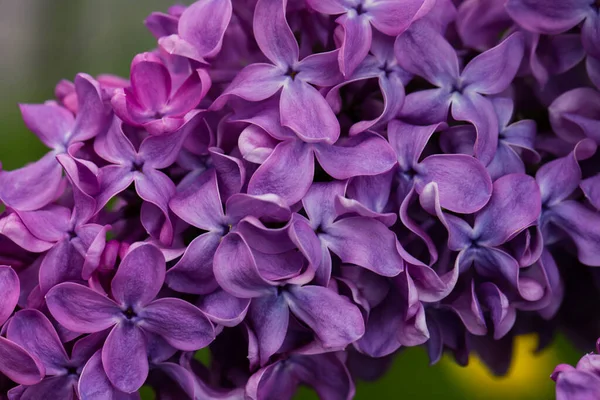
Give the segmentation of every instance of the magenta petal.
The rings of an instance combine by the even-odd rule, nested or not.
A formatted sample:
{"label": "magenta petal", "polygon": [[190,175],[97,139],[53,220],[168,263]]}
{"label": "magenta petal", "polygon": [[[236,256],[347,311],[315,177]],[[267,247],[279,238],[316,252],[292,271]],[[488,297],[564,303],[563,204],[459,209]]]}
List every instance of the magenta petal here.
{"label": "magenta petal", "polygon": [[57,242],[63,239],[68,231],[71,217],[71,211],[69,208],[57,205],[49,205],[41,209],[34,211],[30,211],[18,212],[19,217],[29,231],[41,240],[52,242]]}
{"label": "magenta petal", "polygon": [[144,329],[160,335],[172,346],[178,349],[186,351],[193,351],[205,347],[214,340],[215,336],[213,325],[203,313],[195,306],[183,300],[176,298],[163,298],[154,301],[146,306],[140,316],[144,319],[140,326]]}
{"label": "magenta petal", "polygon": [[416,191],[421,192],[424,185],[430,182],[434,182],[438,185],[440,206],[449,210],[460,213],[473,213],[486,205],[492,193],[492,182],[482,163],[478,160],[470,156],[457,154],[435,154],[424,159],[419,166],[419,171],[416,181]]}
{"label": "magenta petal", "polygon": [[30,232],[16,213],[11,213],[0,219],[0,233],[13,242],[22,248],[30,252],[41,253],[51,249],[56,243],[43,241],[34,236]]}
{"label": "magenta petal", "polygon": [[236,233],[231,233],[224,237],[215,254],[214,259],[214,272],[216,280],[223,289],[235,296],[243,298],[261,297],[272,290],[271,286],[260,276],[255,260],[248,245],[242,237]]}
{"label": "magenta petal", "polygon": [[342,15],[336,20],[343,28],[344,32],[344,36],[339,55],[339,64],[340,70],[345,77],[350,77],[367,55],[371,46],[372,38],[372,30],[370,22],[366,15],[360,15],[353,12]]}
{"label": "magenta petal", "polygon": [[163,284],[165,277],[165,259],[161,251],[153,245],[149,244],[142,244],[128,252],[121,262],[111,283],[111,288],[112,294],[115,300],[122,305],[127,306],[144,306],[154,299],[157,295]]}
{"label": "magenta petal", "polygon": [[254,16],[253,30],[256,41],[265,56],[274,64],[284,69],[292,66],[298,61],[299,53],[298,45],[294,36],[286,20],[285,14],[287,1],[277,0],[259,0],[256,5]]}
{"label": "magenta petal", "polygon": [[54,104],[19,104],[21,114],[27,128],[36,134],[44,144],[50,148],[57,149],[63,148],[67,145],[68,136],[72,131],[74,124],[74,117],[67,109]]}
{"label": "magenta petal", "polygon": [[404,268],[404,263],[396,248],[396,235],[379,221],[363,217],[351,217],[337,221],[327,228],[326,234],[322,234],[322,239],[326,242],[329,249],[340,257],[342,262],[356,264],[384,276],[394,276],[400,273]]}
{"label": "magenta petal", "polygon": [[102,365],[102,353],[100,349],[93,355],[85,365],[81,373],[78,385],[78,391],[82,400],[103,400],[107,399],[114,400],[140,400],[139,393],[124,393],[115,388],[109,380]]}
{"label": "magenta petal", "polygon": [[51,289],[46,296],[46,302],[52,316],[62,325],[66,328],[75,332],[90,333],[102,331],[114,325],[121,310],[113,301],[93,290],[85,286],[73,283],[62,283]]}
{"label": "magenta petal", "polygon": [[465,90],[473,90],[479,93],[486,94],[496,94],[501,92],[508,87],[514,78],[521,63],[524,51],[524,42],[523,35],[518,32],[511,35],[495,47],[494,47],[479,55],[469,62],[461,74]]}
{"label": "magenta petal", "polygon": [[158,112],[162,111],[171,93],[171,78],[168,70],[159,58],[150,53],[139,54],[133,59],[131,67],[131,83],[132,89],[137,101],[148,111]]}
{"label": "magenta petal", "polygon": [[148,364],[146,339],[142,330],[133,324],[127,322],[123,322],[116,325],[107,338],[102,350],[102,363],[107,376],[113,385],[121,391],[128,393],[132,393],[138,390],[144,383],[148,375],[149,368]]}
{"label": "magenta petal", "polygon": [[184,293],[203,294],[208,294],[215,290],[218,286],[213,274],[213,258],[216,250],[221,240],[221,235],[209,232],[201,235],[196,238],[189,244],[180,260],[172,268],[167,271],[166,278],[167,285],[173,290]]}
{"label": "magenta petal", "polygon": [[551,34],[557,34],[566,31],[575,26],[586,17],[591,2],[587,0],[508,0],[505,7],[510,16],[520,25],[529,30],[542,33]]}
{"label": "magenta petal", "polygon": [[481,243],[491,246],[497,246],[504,243],[515,236],[524,229],[536,222],[541,211],[541,198],[538,186],[532,177],[522,174],[511,174],[500,178],[494,182],[492,196],[489,203],[478,213],[475,220],[474,231]]}
{"label": "magenta petal", "polygon": [[343,141],[341,139],[336,145],[320,144],[314,146],[315,154],[320,164],[328,174],[337,179],[342,180],[356,176],[371,176],[380,174],[389,171],[396,163],[396,155],[386,140],[378,135],[366,132],[349,138]]}
{"label": "magenta petal", "polygon": [[60,194],[58,193],[62,177],[62,169],[60,165],[56,160],[54,152],[49,152],[39,160],[16,170],[10,171],[0,171],[0,198],[4,204],[15,209],[26,211],[36,210],[46,205],[55,199]]}
{"label": "magenta petal", "polygon": [[0,298],[0,325],[1,327],[4,323],[12,314],[18,302],[20,293],[20,282],[17,274],[11,267],[0,265],[0,292],[2,295]]}
{"label": "magenta petal", "polygon": [[[391,36],[396,36],[402,34],[411,24],[415,20],[425,15],[429,12],[436,2],[435,0],[414,0],[399,2],[393,0],[389,1],[382,0],[374,2],[368,9],[368,13],[372,16],[371,22],[376,29],[385,34]],[[439,5],[434,6],[439,7]]]}
{"label": "magenta petal", "polygon": [[158,39],[162,37],[178,33],[177,32],[179,18],[175,16],[168,14],[160,12],[153,12],[144,20],[144,24],[149,31]]}
{"label": "magenta petal", "polygon": [[360,310],[346,298],[339,295],[330,289],[318,286],[291,286],[288,291],[284,292],[284,296],[289,305],[291,312],[310,327],[318,337],[325,348],[340,349],[344,348],[349,344],[359,339],[365,333],[365,324]]}
{"label": "magenta petal", "polygon": [[306,144],[298,140],[290,140],[281,143],[276,146],[274,150],[264,163],[259,167],[250,180],[248,184],[248,193],[254,195],[259,195],[272,193],[278,195],[291,205],[301,200],[308,190],[311,184],[314,173],[314,158],[312,149]]}
{"label": "magenta petal", "polygon": [[452,115],[455,119],[472,123],[475,127],[477,132],[477,136],[474,147],[475,155],[485,166],[493,159],[498,143],[498,138],[499,130],[497,117],[490,101],[477,93],[471,92],[467,92],[463,95],[457,96],[452,104]]}
{"label": "magenta petal", "polygon": [[44,365],[48,375],[56,375],[60,374],[68,363],[68,357],[60,340],[54,328],[46,316],[39,311],[34,309],[26,309],[16,313],[8,326],[7,334],[7,338],[28,351],[34,356],[38,357]]}
{"label": "magenta petal", "polygon": [[0,372],[15,382],[24,385],[33,385],[39,382],[45,376],[45,370],[44,366],[37,358],[33,358],[27,351],[20,346],[0,336]]}
{"label": "magenta petal", "polygon": [[171,97],[164,111],[169,114],[175,116],[183,116],[190,111],[197,107],[211,87],[211,81],[210,77],[206,71],[202,69],[199,69],[192,71],[191,75],[186,79]]}
{"label": "magenta petal", "polygon": [[289,317],[289,310],[284,297],[275,293],[265,296],[253,299],[252,298],[247,317],[253,330],[257,337],[259,351],[260,365],[265,365],[271,356],[277,352],[283,343],[288,329]]}
{"label": "magenta petal", "polygon": [[333,111],[323,96],[313,87],[308,84],[297,79],[293,80],[288,79],[284,84],[280,100],[281,124],[292,129],[304,142],[321,142],[332,143],[336,142],[340,134],[340,125]]}
{"label": "magenta petal", "polygon": [[217,178],[214,170],[208,170],[203,173],[194,180],[191,185],[185,187],[181,190],[170,200],[169,205],[172,211],[178,216],[189,224],[204,230],[220,232],[225,220],[217,183]]}
{"label": "magenta petal", "polygon": [[201,57],[212,57],[216,55],[221,48],[224,34],[232,15],[232,5],[230,0],[207,0],[194,3],[188,7],[182,14],[179,20],[178,29],[179,35],[185,40],[192,45]]}
{"label": "magenta petal", "polygon": [[102,90],[99,83],[90,76],[86,74],[80,73],[75,78],[75,86],[78,103],[78,109],[75,124],[69,136],[69,143],[76,141],[84,141],[93,138],[102,133],[107,129],[111,121],[112,115],[112,110],[104,104]]}
{"label": "magenta petal", "polygon": [[448,43],[444,37],[429,25],[423,22],[419,22],[412,25],[410,29],[405,32],[396,39],[395,46],[395,53],[401,67],[409,72],[422,77],[431,83],[439,87],[449,87],[458,79],[459,73],[458,59],[455,52],[454,48]]}

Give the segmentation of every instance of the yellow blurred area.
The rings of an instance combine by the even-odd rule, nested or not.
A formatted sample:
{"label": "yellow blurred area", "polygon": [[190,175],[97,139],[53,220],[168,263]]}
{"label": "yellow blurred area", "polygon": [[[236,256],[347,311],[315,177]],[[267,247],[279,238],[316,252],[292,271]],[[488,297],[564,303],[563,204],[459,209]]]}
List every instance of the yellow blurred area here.
{"label": "yellow blurred area", "polygon": [[560,362],[558,353],[554,347],[548,348],[538,353],[534,353],[537,343],[537,335],[531,334],[517,337],[514,348],[513,363],[507,375],[503,377],[494,376],[475,354],[471,356],[467,367],[460,367],[449,359],[445,359],[442,364],[447,373],[453,375],[455,383],[460,384],[464,393],[471,393],[473,399],[538,399],[549,398],[541,388],[546,388],[553,383],[549,377],[555,366]]}

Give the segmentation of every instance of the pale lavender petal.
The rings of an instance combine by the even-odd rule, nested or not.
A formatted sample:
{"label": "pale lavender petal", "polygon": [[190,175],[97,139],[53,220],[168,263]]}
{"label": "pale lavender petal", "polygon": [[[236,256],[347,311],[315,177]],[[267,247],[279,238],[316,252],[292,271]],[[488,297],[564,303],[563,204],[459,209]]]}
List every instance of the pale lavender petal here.
{"label": "pale lavender petal", "polygon": [[211,57],[216,55],[221,48],[224,34],[232,15],[232,5],[230,0],[207,0],[194,3],[188,7],[182,14],[179,20],[178,29],[179,35],[185,40],[191,44],[201,57]]}
{"label": "pale lavender petal", "polygon": [[19,106],[23,120],[28,129],[37,135],[44,144],[50,148],[57,149],[65,148],[67,142],[67,137],[73,128],[74,124],[74,117],[67,109],[54,104],[20,104]]}
{"label": "pale lavender petal", "polygon": [[16,213],[11,213],[0,219],[0,233],[13,242],[22,248],[30,252],[41,253],[46,251],[53,247],[56,243],[43,241],[34,236],[26,227]]}
{"label": "pale lavender petal", "polygon": [[339,137],[340,131],[339,123],[333,111],[323,96],[313,87],[298,79],[286,81],[283,87],[280,100],[281,124],[292,129],[304,142],[318,142],[335,143]]}
{"label": "pale lavender petal", "polygon": [[479,239],[479,243],[484,243],[490,246],[496,246],[504,243],[535,222],[538,218],[541,211],[541,198],[539,188],[536,182],[532,177],[522,174],[511,174],[500,178],[494,182],[492,196],[489,203],[476,215],[474,230]]}
{"label": "pale lavender petal", "polygon": [[147,355],[147,350],[146,339],[142,330],[133,324],[127,322],[123,322],[116,325],[107,338],[102,350],[102,363],[107,376],[111,383],[119,390],[128,393],[132,393],[138,390],[144,383],[148,375],[149,369]]}
{"label": "pale lavender petal", "polygon": [[294,36],[286,20],[285,14],[287,1],[277,0],[259,0],[256,5],[254,16],[253,30],[256,41],[265,56],[274,64],[284,69],[291,67],[298,61],[299,53],[298,45]]}
{"label": "pale lavender petal", "polygon": [[167,271],[166,278],[167,285],[173,290],[184,293],[201,294],[208,294],[215,290],[218,286],[213,274],[213,257],[218,246],[221,240],[221,235],[208,232],[197,237],[189,244],[180,260],[171,268]]}
{"label": "pale lavender petal", "polygon": [[375,134],[364,132],[362,134],[350,137],[345,140],[340,140],[336,145],[322,144],[314,145],[315,153],[319,163],[328,174],[337,179],[342,180],[356,176],[368,176],[377,175],[389,171],[396,163],[396,156],[393,150],[385,139]]}
{"label": "pale lavender petal", "polygon": [[316,286],[291,286],[288,291],[284,292],[284,296],[293,314],[309,326],[315,332],[325,348],[340,349],[362,337],[365,331],[365,324],[359,309],[346,298],[327,288]]}
{"label": "pale lavender petal", "polygon": [[310,187],[314,173],[314,158],[312,149],[306,144],[298,140],[290,140],[281,143],[275,147],[274,151],[253,175],[248,184],[248,193],[254,195],[259,195],[272,193],[277,195],[284,199],[290,205],[295,203],[302,199]]}
{"label": "pale lavender petal", "polygon": [[186,351],[194,351],[205,347],[215,339],[215,332],[212,324],[204,314],[195,306],[183,300],[176,298],[163,298],[154,301],[146,306],[139,316],[144,319],[140,326],[145,330],[152,332],[161,336],[172,346],[178,349]]}
{"label": "pale lavender petal", "polygon": [[436,0],[413,0],[400,2],[392,0],[381,0],[373,3],[368,9],[368,14],[372,16],[371,22],[376,29],[385,34],[391,36],[396,36],[401,34],[410,26],[412,22],[428,13],[434,6]]}
{"label": "pale lavender petal", "polygon": [[242,131],[238,140],[238,146],[244,159],[252,163],[261,164],[269,157],[278,143],[278,141],[268,134],[266,131],[259,127],[254,125],[250,125]]}
{"label": "pale lavender petal", "polygon": [[341,258],[342,262],[356,264],[384,276],[395,276],[404,269],[404,263],[396,248],[396,235],[379,221],[363,217],[351,217],[337,221],[328,227],[326,233],[322,235],[322,239],[326,242],[329,249]]}
{"label": "pale lavender petal", "polygon": [[46,302],[52,316],[62,325],[66,328],[75,332],[90,333],[102,331],[114,325],[121,311],[117,305],[111,300],[95,291],[85,286],[73,283],[63,283],[51,289],[46,296]]}
{"label": "pale lavender petal", "polygon": [[576,370],[562,372],[558,375],[556,387],[556,400],[563,400],[579,399],[584,400],[592,400],[597,397],[597,394],[600,390],[600,378],[592,372]]}
{"label": "pale lavender petal", "polygon": [[472,90],[484,94],[496,94],[501,92],[507,88],[514,78],[521,63],[524,51],[524,42],[523,35],[518,32],[512,34],[499,44],[479,55],[469,62],[461,74],[464,90]]}
{"label": "pale lavender petal", "polygon": [[249,101],[259,101],[267,99],[277,93],[283,85],[286,78],[284,74],[285,72],[270,64],[259,63],[255,63],[247,66],[237,74],[235,78],[231,83],[215,101],[210,109],[217,109],[221,108],[226,104],[228,96],[236,96]]}
{"label": "pale lavender petal", "polygon": [[20,219],[30,232],[41,240],[52,242],[57,242],[64,238],[69,229],[71,215],[71,211],[69,208],[57,205],[49,205],[41,209],[34,211],[30,211],[18,212]]}
{"label": "pale lavender petal", "polygon": [[328,87],[336,85],[344,79],[339,70],[338,65],[338,54],[339,50],[312,54],[303,59],[296,67],[298,71],[297,78],[318,86]]}
{"label": "pale lavender petal", "polygon": [[94,141],[94,151],[105,160],[115,164],[120,164],[128,167],[136,158],[136,152],[134,146],[124,133],[122,127],[122,123],[118,118],[114,118],[113,122],[107,132],[97,137]]}
{"label": "pale lavender petal", "polygon": [[5,205],[19,210],[26,211],[36,210],[46,205],[58,197],[62,176],[62,169],[60,165],[56,160],[54,152],[49,152],[39,160],[29,164],[19,169],[11,171],[0,171],[0,199]]}
{"label": "pale lavender petal", "polygon": [[343,27],[344,33],[343,41],[339,53],[339,69],[345,77],[350,77],[367,55],[371,46],[372,36],[372,29],[369,19],[365,14],[359,15],[355,12],[350,12],[339,17],[336,21]]}

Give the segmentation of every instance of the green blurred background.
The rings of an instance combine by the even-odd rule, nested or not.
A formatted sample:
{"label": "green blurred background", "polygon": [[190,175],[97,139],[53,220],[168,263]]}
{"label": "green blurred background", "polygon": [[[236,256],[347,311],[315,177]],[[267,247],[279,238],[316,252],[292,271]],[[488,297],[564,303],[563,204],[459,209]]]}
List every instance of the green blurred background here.
{"label": "green blurred background", "polygon": [[[101,73],[109,73],[127,76],[131,59],[135,54],[152,48],[155,44],[154,38],[146,31],[142,21],[152,10],[164,11],[172,3],[167,0],[120,1],[112,0],[0,0],[0,151],[0,158],[4,169],[14,169],[40,157],[46,150],[33,134],[27,131],[20,118],[17,102],[39,103],[52,98],[55,84],[62,78],[72,80],[77,72],[86,72],[94,76]],[[554,384],[548,377],[558,362],[574,363],[581,356],[560,336],[553,346],[537,355],[533,354],[537,339],[530,335],[518,340],[515,350],[515,363],[507,377],[495,379],[476,358],[472,357],[467,368],[457,367],[447,356],[436,366],[430,367],[424,350],[420,348],[409,349],[400,355],[387,375],[377,383],[358,383],[356,399],[501,399],[532,400],[554,398]],[[316,398],[309,390],[303,389],[297,396],[301,399]],[[144,398],[152,398],[152,393],[144,389]]]}

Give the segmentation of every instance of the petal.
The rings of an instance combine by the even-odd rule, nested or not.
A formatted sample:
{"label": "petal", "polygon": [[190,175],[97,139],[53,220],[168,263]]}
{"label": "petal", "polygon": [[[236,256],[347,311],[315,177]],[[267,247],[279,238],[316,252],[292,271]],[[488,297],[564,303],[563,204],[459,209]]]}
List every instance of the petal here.
{"label": "petal", "polygon": [[590,210],[583,205],[575,201],[565,201],[553,207],[551,220],[570,235],[577,248],[578,257],[581,262],[587,265],[594,266],[600,265],[600,259],[598,256],[600,253],[600,240],[597,227],[600,222],[600,217],[598,213]]}
{"label": "petal", "polygon": [[14,382],[24,385],[34,385],[40,381],[45,375],[45,369],[43,365],[39,360],[34,358],[24,349],[11,341],[0,336],[0,371]]}
{"label": "petal", "polygon": [[452,101],[452,94],[449,89],[431,89],[414,92],[407,95],[399,114],[402,120],[409,122],[414,125],[425,125],[434,124],[442,122],[446,122],[448,115],[448,110]]}
{"label": "petal", "polygon": [[127,307],[136,305],[143,306],[149,303],[156,297],[164,282],[166,269],[164,256],[158,248],[150,244],[142,244],[128,252],[121,262],[111,283],[111,291],[114,299],[122,305]]}
{"label": "petal", "polygon": [[68,281],[78,281],[82,279],[82,268],[84,263],[84,259],[82,255],[76,248],[70,240],[62,240],[49,251],[44,258],[41,265],[39,274],[40,288],[43,295],[57,284]]}
{"label": "petal", "polygon": [[97,203],[96,207],[97,211],[101,209],[115,196],[129,187],[134,180],[134,174],[129,167],[123,167],[116,165],[108,165],[101,168],[98,175],[100,186],[99,192],[96,198]]}
{"label": "petal", "polygon": [[345,0],[306,0],[307,4],[314,10],[320,13],[332,15],[344,13],[347,9]]}
{"label": "petal", "polygon": [[[591,203],[595,207],[600,210],[600,174],[599,174],[587,179],[581,181],[580,187],[583,191],[585,195]],[[0,321],[2,320],[0,317]]]}
{"label": "petal", "polygon": [[477,131],[477,136],[474,147],[475,155],[485,166],[492,160],[496,150],[498,142],[498,121],[492,105],[489,100],[478,94],[470,91],[462,95],[456,96],[452,104],[452,116],[456,119],[462,121],[467,121],[473,124]]}
{"label": "petal", "polygon": [[174,163],[189,132],[184,128],[183,128],[176,131],[157,136],[150,135],[144,139],[140,146],[139,155],[144,162],[144,164],[155,169],[163,169],[168,167]]}
{"label": "petal", "polygon": [[272,63],[285,69],[292,66],[298,61],[299,53],[298,45],[294,36],[286,20],[285,14],[287,1],[277,0],[259,0],[256,5],[254,16],[253,30],[256,41],[262,52]]}
{"label": "petal", "polygon": [[106,106],[103,100],[103,93],[99,83],[90,76],[86,74],[80,73],[75,78],[75,87],[78,103],[78,109],[74,127],[69,138],[69,143],[76,141],[84,141],[93,138],[102,133],[107,129],[111,121],[112,115],[112,110]]}
{"label": "petal", "polygon": [[[485,335],[487,332],[486,324],[481,307],[475,293],[475,285],[472,280],[470,284],[465,286],[455,300],[453,300],[450,307],[459,317],[467,330],[474,335]],[[457,258],[457,263],[459,262]]]}
{"label": "petal", "polygon": [[2,295],[0,298],[0,325],[1,327],[4,323],[12,314],[18,302],[20,293],[20,282],[17,273],[9,266],[0,265],[0,292]]}
{"label": "petal", "polygon": [[401,34],[418,18],[427,14],[435,4],[435,1],[429,0],[414,0],[399,2],[393,0],[383,1],[380,0],[373,3],[368,9],[368,14],[372,16],[371,22],[376,29],[385,34],[391,36],[396,36]]}
{"label": "petal", "polygon": [[219,289],[212,293],[201,297],[196,304],[201,311],[212,321],[216,324],[231,327],[238,325],[244,320],[248,311],[251,299],[242,299],[235,297],[223,290]]}
{"label": "petal", "polygon": [[154,301],[144,308],[144,311],[139,316],[144,319],[140,326],[144,329],[162,336],[169,344],[178,349],[186,351],[194,351],[205,347],[215,339],[215,332],[212,324],[204,314],[195,306],[183,300],[175,298],[163,298]]}
{"label": "petal", "polygon": [[439,87],[449,87],[457,81],[459,74],[458,60],[455,51],[443,36],[426,23],[422,22],[413,24],[410,28],[396,39],[395,46],[395,54],[401,67],[409,72],[422,77],[431,83]]}
{"label": "petal", "polygon": [[520,156],[511,147],[504,143],[499,142],[495,155],[491,162],[488,164],[487,169],[492,180],[495,180],[507,174],[520,173],[525,173],[525,166]]}
{"label": "petal", "polygon": [[46,296],[46,302],[49,310],[52,315],[61,325],[70,330],[75,332],[90,333],[102,331],[114,325],[117,320],[116,317],[120,314],[120,310],[116,304],[111,300],[95,291],[85,286],[73,283],[62,283],[51,289]]}
{"label": "petal", "polygon": [[19,400],[25,400],[47,398],[71,400],[75,400],[75,395],[74,391],[75,381],[74,379],[64,375],[62,376],[51,376],[47,377],[37,384],[26,388]]}
{"label": "petal", "polygon": [[209,151],[214,167],[217,172],[217,177],[221,198],[225,201],[234,194],[239,193],[246,182],[246,171],[242,160],[235,157],[223,154],[221,150],[214,147],[210,147]]}
{"label": "petal", "polygon": [[317,86],[328,87],[333,86],[344,80],[338,68],[338,50],[312,54],[303,59],[296,68],[298,72],[297,78]]}
{"label": "petal", "polygon": [[340,128],[339,123],[333,111],[323,96],[313,87],[308,84],[297,79],[286,81],[283,87],[280,100],[281,124],[292,129],[304,142],[319,142],[334,143],[338,139],[340,132]]}
{"label": "petal", "polygon": [[173,290],[184,293],[199,294],[208,294],[215,290],[218,286],[213,274],[213,258],[216,250],[221,240],[221,235],[214,233],[206,233],[197,237],[189,244],[180,260],[171,268],[167,271],[166,278],[167,285]]}
{"label": "petal", "polygon": [[273,293],[266,296],[252,299],[247,317],[252,329],[257,336],[260,361],[260,365],[265,365],[271,356],[277,352],[283,343],[288,329],[289,317],[289,313],[288,306],[284,297],[276,293]]}
{"label": "petal", "polygon": [[312,329],[326,348],[341,349],[360,338],[365,333],[365,324],[359,309],[346,298],[339,295],[330,289],[318,286],[292,286],[283,294],[292,313]]}
{"label": "petal", "polygon": [[238,146],[244,159],[252,163],[261,164],[266,161],[266,160],[273,151],[278,142],[263,129],[254,125],[250,125],[241,132],[238,142]]}
{"label": "petal", "polygon": [[354,397],[355,389],[353,381],[345,364],[338,354],[330,353],[295,358],[295,373],[301,381],[313,388],[321,399],[350,399]]}
{"label": "petal", "polygon": [[495,284],[488,282],[484,282],[478,289],[478,295],[481,301],[490,313],[490,317],[494,327],[494,339],[497,340],[505,336],[513,326],[516,318],[516,312],[514,308],[510,306],[508,299]]}
{"label": "petal", "polygon": [[31,233],[42,240],[52,242],[57,242],[64,238],[66,232],[68,232],[71,218],[71,211],[69,208],[57,205],[49,205],[41,209],[34,211],[30,211],[18,212],[20,219]]}
{"label": "petal", "polygon": [[396,236],[384,225],[378,221],[363,217],[351,217],[337,221],[327,228],[326,233],[322,235],[322,239],[326,242],[329,249],[341,258],[342,262],[358,265],[384,276],[395,276],[403,270],[404,264],[396,248]]}
{"label": "petal", "polygon": [[399,120],[392,120],[388,125],[388,139],[397,156],[397,160],[401,170],[408,173],[418,163],[422,153],[429,140],[436,130],[443,128],[443,125],[437,124],[426,126],[419,126],[406,123]]}
{"label": "petal", "polygon": [[489,203],[476,215],[474,229],[475,234],[479,239],[479,243],[484,243],[489,246],[497,246],[511,239],[524,229],[536,222],[541,212],[541,199],[538,185],[532,177],[522,174],[510,174],[500,178],[494,182],[492,195]]}
{"label": "petal", "polygon": [[272,193],[278,195],[291,205],[301,200],[308,190],[312,181],[314,173],[314,158],[312,150],[304,143],[298,140],[291,140],[279,143],[274,151],[252,176],[248,184],[248,193],[254,195],[259,195]]}
{"label": "petal", "polygon": [[590,2],[586,0],[508,0],[505,7],[510,16],[519,24],[525,28],[532,31],[549,34],[557,34],[568,30],[578,24],[586,16]]}
{"label": "petal", "polygon": [[298,384],[295,378],[287,368],[287,364],[277,361],[257,371],[249,378],[245,388],[247,398],[251,400],[259,400],[272,398],[275,399],[291,399],[296,391]]}
{"label": "petal", "polygon": [[281,198],[272,194],[268,194],[256,196],[249,195],[242,193],[232,195],[228,200],[226,204],[227,216],[231,224],[235,223],[247,216],[252,216],[256,218],[265,218],[270,221],[285,221],[289,220],[291,216],[291,212],[289,208]]}
{"label": "petal", "polygon": [[170,209],[178,216],[186,222],[198,228],[209,231],[221,232],[225,219],[217,182],[217,178],[215,170],[211,169],[203,173],[195,179],[191,185],[185,187],[176,194],[169,202]]}
{"label": "petal", "polygon": [[56,148],[60,149],[66,145],[68,136],[72,131],[74,124],[74,117],[67,109],[54,104],[20,104],[19,106],[23,120],[27,128],[37,135],[44,144],[50,148]]}
{"label": "petal", "polygon": [[136,158],[136,152],[134,147],[123,131],[123,124],[118,118],[114,118],[113,122],[107,132],[97,137],[94,141],[94,151],[105,160],[115,164],[119,164],[129,166]]}
{"label": "petal", "polygon": [[272,290],[271,286],[260,276],[255,260],[249,247],[245,240],[238,233],[231,233],[224,237],[215,254],[214,259],[214,272],[216,280],[223,289],[235,296],[243,298],[261,297]]}
{"label": "petal", "polygon": [[167,246],[171,244],[173,239],[173,229],[169,213],[169,202],[175,193],[176,189],[174,184],[168,176],[161,172],[148,167],[144,169],[143,173],[136,173],[134,177],[136,191],[140,197],[146,202],[156,206],[162,213],[164,217],[164,221],[158,228],[158,232],[151,228],[152,224],[146,222],[142,207],[141,222],[151,236],[158,239]]}
{"label": "petal", "polygon": [[595,398],[600,390],[600,380],[597,375],[586,371],[572,370],[574,371],[569,371],[563,372],[558,376],[556,388],[556,400],[563,400],[578,399],[585,400],[591,400]]}
{"label": "petal", "polygon": [[32,309],[26,309],[16,313],[8,326],[7,334],[7,338],[25,349],[34,356],[39,358],[44,365],[48,375],[57,375],[61,374],[68,363],[68,357],[58,336],[55,329],[47,318],[39,311]]}
{"label": "petal", "polygon": [[553,129],[559,137],[571,143],[576,143],[583,138],[588,137],[600,144],[600,137],[597,132],[600,128],[600,107],[597,106],[600,101],[600,92],[591,88],[582,87],[568,91],[557,97],[548,108],[550,116],[550,121]]}
{"label": "petal", "polygon": [[0,199],[5,205],[18,210],[29,211],[40,209],[55,199],[60,194],[59,190],[62,179],[62,169],[60,165],[56,160],[54,152],[50,152],[36,162],[27,165],[19,169],[11,171],[0,171]]}
{"label": "petal", "polygon": [[53,247],[56,243],[43,241],[39,239],[30,232],[16,213],[11,213],[0,219],[0,233],[20,247],[30,252],[41,253],[46,251]]}
{"label": "petal", "polygon": [[230,0],[205,0],[188,6],[179,19],[178,30],[180,36],[192,45],[201,57],[214,57],[220,50],[222,45],[223,37],[231,19],[232,13],[232,5]]}
{"label": "petal", "polygon": [[175,116],[183,116],[190,111],[197,107],[205,96],[211,87],[211,81],[210,77],[206,71],[202,69],[193,70],[190,75],[181,85],[171,97],[164,111],[167,114]]}
{"label": "petal", "polygon": [[367,55],[371,46],[372,38],[372,30],[370,22],[366,15],[359,15],[355,12],[349,12],[337,18],[336,22],[343,27],[344,35],[339,54],[339,69],[345,77],[350,77]]}
{"label": "petal", "polygon": [[149,369],[147,355],[147,350],[146,339],[141,329],[133,324],[127,322],[123,322],[116,325],[110,333],[106,341],[102,350],[102,363],[107,376],[111,383],[119,390],[128,393],[132,393],[138,390],[144,383],[148,375]]}
{"label": "petal", "polygon": [[469,62],[462,72],[461,77],[465,90],[472,90],[484,94],[496,94],[501,92],[507,88],[514,78],[520,65],[524,52],[524,39],[521,33],[517,32],[512,34],[496,46],[482,53]]}
{"label": "petal", "polygon": [[373,176],[360,176],[352,178],[349,182],[346,192],[348,199],[342,198],[338,198],[335,205],[337,213],[341,215],[345,212],[351,213],[353,212],[363,216],[371,217],[379,220],[388,226],[393,225],[397,219],[396,215],[389,212],[387,207],[392,189],[393,172],[390,171],[386,173]]}
{"label": "petal", "polygon": [[236,96],[248,101],[262,101],[274,95],[283,85],[285,80],[284,71],[270,64],[259,63],[255,63],[247,66],[239,72],[231,83],[219,97],[214,102],[210,109],[220,109],[225,105],[229,96]]}
{"label": "petal", "polygon": [[85,365],[81,373],[78,385],[78,391],[82,400],[139,400],[139,393],[134,393],[128,394],[120,391],[114,387],[107,377],[102,364],[102,353],[100,350],[95,353]]}
{"label": "petal", "polygon": [[385,139],[375,134],[365,132],[360,135],[350,137],[346,140],[340,141],[335,145],[323,144],[314,145],[315,155],[323,168],[328,174],[337,179],[342,180],[356,176],[371,176],[380,174],[388,171],[393,168],[396,163],[396,156],[393,150]]}
{"label": "petal", "polygon": [[171,93],[171,78],[168,70],[159,58],[151,53],[142,53],[134,57],[131,66],[131,86],[136,99],[147,113],[158,112],[162,111]]}
{"label": "petal", "polygon": [[153,12],[144,20],[144,24],[149,31],[158,39],[162,37],[178,33],[177,32],[179,18],[172,15],[159,12]]}
{"label": "petal", "polygon": [[492,182],[482,163],[478,160],[470,156],[457,154],[435,154],[424,159],[419,166],[419,172],[415,180],[417,192],[422,192],[424,185],[430,182],[436,182],[438,186],[440,206],[449,210],[460,213],[473,213],[485,206],[492,194]]}
{"label": "petal", "polygon": [[310,221],[311,226],[316,230],[320,227],[323,229],[330,226],[336,218],[337,214],[335,208],[335,199],[339,196],[344,196],[346,184],[340,181],[334,181],[330,182],[316,182],[312,184],[308,192],[302,200],[303,207]]}

